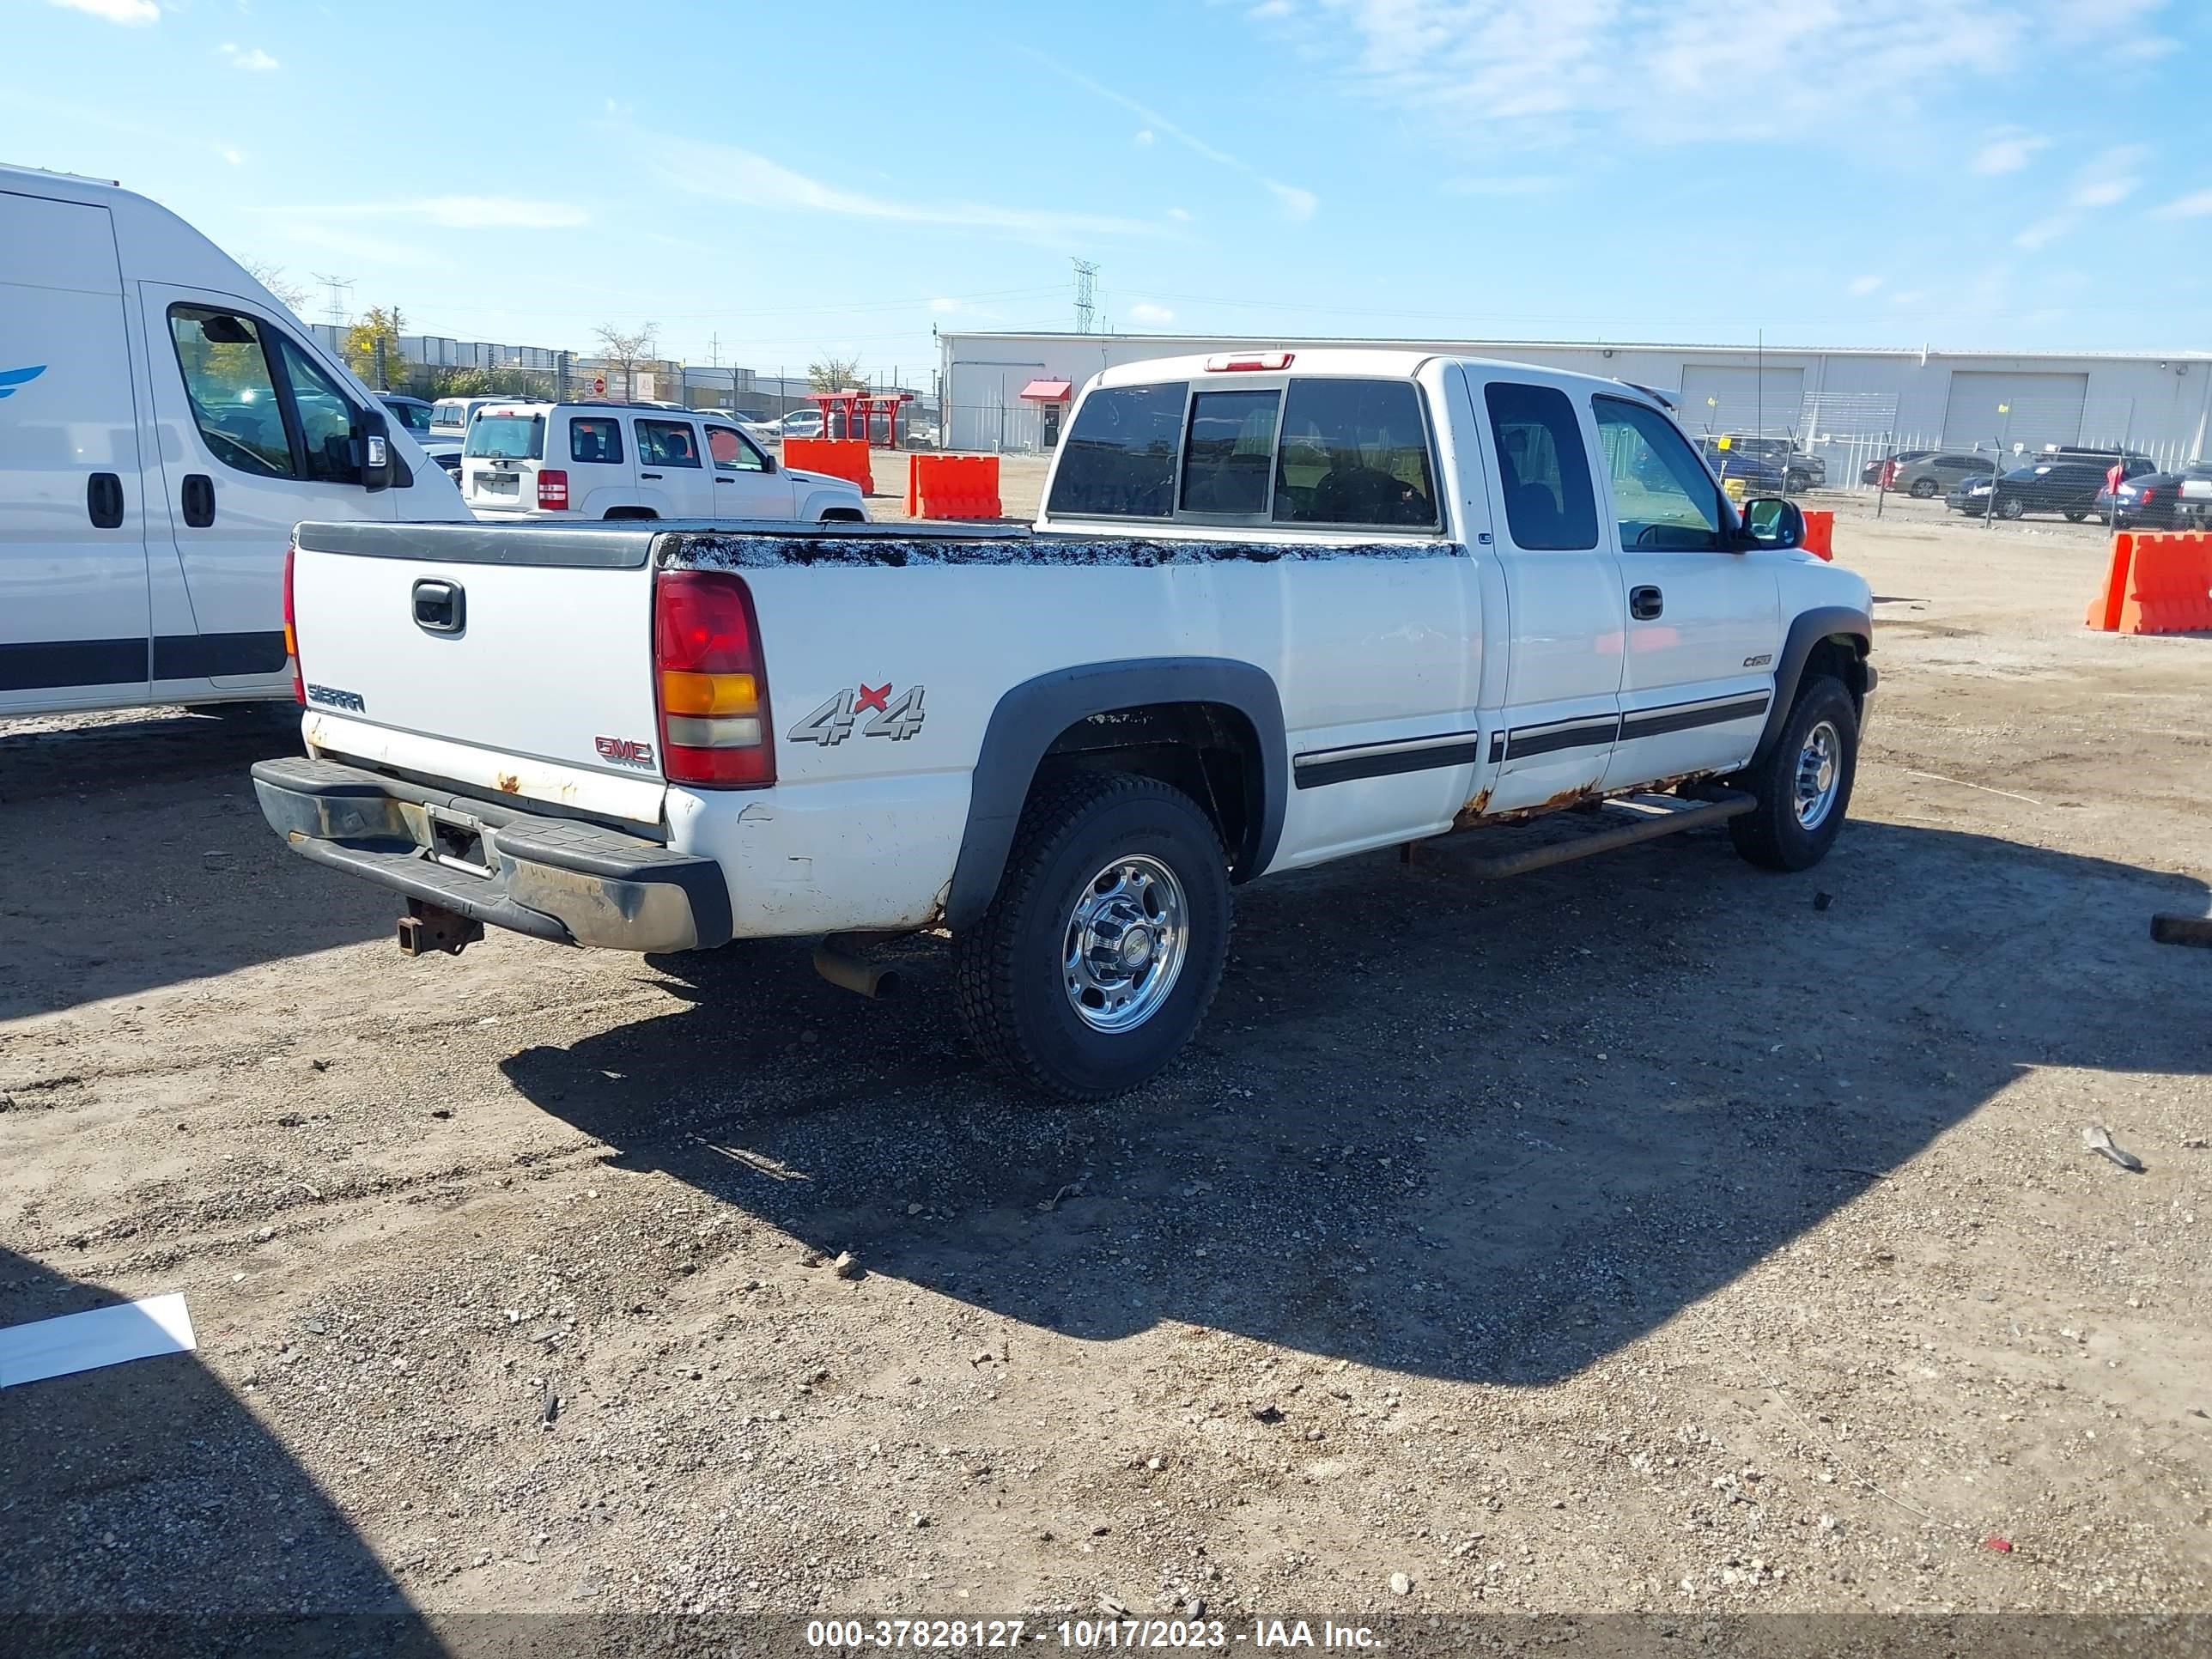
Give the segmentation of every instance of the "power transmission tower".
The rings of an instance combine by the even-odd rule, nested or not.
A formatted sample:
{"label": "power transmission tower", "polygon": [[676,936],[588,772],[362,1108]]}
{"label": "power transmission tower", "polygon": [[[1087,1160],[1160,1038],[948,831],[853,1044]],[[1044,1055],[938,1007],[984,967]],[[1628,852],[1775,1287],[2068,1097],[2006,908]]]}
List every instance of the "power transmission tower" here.
{"label": "power transmission tower", "polygon": [[1087,335],[1092,331],[1096,279],[1099,268],[1097,262],[1073,258],[1075,289],[1074,307],[1077,333]]}
{"label": "power transmission tower", "polygon": [[355,285],[354,280],[316,272],[314,279],[330,290],[327,315],[327,320],[333,328],[342,328],[346,321],[348,308],[344,299]]}

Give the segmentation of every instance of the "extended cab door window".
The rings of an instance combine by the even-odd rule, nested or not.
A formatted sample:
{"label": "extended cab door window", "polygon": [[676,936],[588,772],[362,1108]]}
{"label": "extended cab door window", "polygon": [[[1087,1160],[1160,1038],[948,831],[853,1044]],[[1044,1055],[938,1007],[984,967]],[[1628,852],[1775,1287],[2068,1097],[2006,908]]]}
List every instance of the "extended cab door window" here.
{"label": "extended cab door window", "polygon": [[1601,396],[1593,398],[1593,412],[1606,463],[1621,547],[1680,550],[1726,550],[1718,491],[1712,477],[1688,443],[1661,412],[1632,401]]}
{"label": "extended cab door window", "polygon": [[1392,527],[1433,527],[1438,524],[1431,462],[1418,391],[1406,381],[1338,379],[1291,380],[1286,395],[1272,514],[1276,522]]}
{"label": "extended cab door window", "polygon": [[1566,394],[1557,388],[1511,382],[1492,382],[1484,392],[1500,467],[1501,484],[1510,537],[1516,546],[1527,550],[1588,550],[1598,547],[1598,523],[1591,476],[1575,409]]}
{"label": "extended cab door window", "polygon": [[1095,389],[1083,402],[1062,444],[1046,509],[1048,516],[1168,519],[1174,510],[1176,464],[1189,388],[1185,382]]}

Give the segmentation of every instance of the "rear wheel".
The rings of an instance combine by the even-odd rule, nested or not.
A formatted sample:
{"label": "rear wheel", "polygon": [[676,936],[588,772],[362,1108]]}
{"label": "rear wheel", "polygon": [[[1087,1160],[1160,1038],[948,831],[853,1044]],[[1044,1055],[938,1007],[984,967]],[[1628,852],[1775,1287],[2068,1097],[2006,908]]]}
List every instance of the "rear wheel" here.
{"label": "rear wheel", "polygon": [[1997,500],[1995,508],[1996,517],[2008,520],[2015,520],[2022,517],[2027,510],[2023,502],[2019,497],[2002,497]]}
{"label": "rear wheel", "polygon": [[1032,1086],[1072,1099],[1100,1099],[1141,1086],[1168,1066],[1197,1027],[1218,986],[1225,956],[1231,913],[1226,859],[1214,827],[1189,796],[1152,779],[1123,773],[1071,774],[1036,787],[1024,809],[997,896],[979,922],[954,940],[956,994],[963,1024],[986,1057]]}
{"label": "rear wheel", "polygon": [[1939,493],[1938,481],[1930,477],[1923,477],[1914,482],[1910,489],[1910,493],[1914,498],[1924,500],[1932,498]]}
{"label": "rear wheel", "polygon": [[2080,509],[2069,509],[2065,512],[2064,516],[2069,523],[2081,523],[2087,516],[2087,511]]}
{"label": "rear wheel", "polygon": [[1850,695],[1840,681],[1825,673],[1806,681],[1771,755],[1735,781],[1756,796],[1757,808],[1728,821],[1732,839],[1740,856],[1761,867],[1789,872],[1808,870],[1826,857],[1844,821],[1854,781],[1858,743],[1858,721]]}

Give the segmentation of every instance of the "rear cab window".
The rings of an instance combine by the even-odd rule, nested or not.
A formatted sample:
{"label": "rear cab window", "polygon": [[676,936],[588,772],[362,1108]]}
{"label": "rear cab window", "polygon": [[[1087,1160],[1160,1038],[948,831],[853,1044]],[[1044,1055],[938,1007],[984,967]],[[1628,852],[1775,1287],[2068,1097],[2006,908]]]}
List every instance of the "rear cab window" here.
{"label": "rear cab window", "polygon": [[1433,469],[1418,388],[1407,381],[1312,378],[1291,380],[1285,400],[1272,515],[1279,523],[1436,528],[1439,524]]}
{"label": "rear cab window", "polygon": [[1172,517],[1178,455],[1188,389],[1185,382],[1096,389],[1084,400],[1063,442],[1047,512],[1053,516],[1166,519]]}
{"label": "rear cab window", "polygon": [[1191,400],[1182,466],[1180,505],[1185,512],[1210,515],[1255,516],[1267,510],[1281,393],[1273,389],[1200,391]]}
{"label": "rear cab window", "polygon": [[503,460],[542,459],[545,420],[541,414],[488,410],[481,410],[469,427],[464,453],[467,458]]}

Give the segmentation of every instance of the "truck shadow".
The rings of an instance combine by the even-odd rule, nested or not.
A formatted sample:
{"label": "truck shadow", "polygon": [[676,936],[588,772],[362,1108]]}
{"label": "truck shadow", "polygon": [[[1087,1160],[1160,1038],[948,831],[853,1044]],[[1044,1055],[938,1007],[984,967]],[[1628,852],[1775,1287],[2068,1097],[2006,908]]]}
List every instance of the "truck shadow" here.
{"label": "truck shadow", "polygon": [[301,750],[296,708],[289,704],[240,704],[212,717],[152,715],[50,732],[0,725],[0,843],[8,847],[9,867],[0,896],[0,1020],[56,1011],[390,933],[389,899],[360,884],[337,882],[289,852],[263,820],[246,773],[254,760]]}
{"label": "truck shadow", "polygon": [[[369,1652],[428,1656],[446,1650],[320,1486],[196,1354],[170,1354],[6,1388],[0,1401],[0,1609],[7,1617],[7,1649],[21,1654],[313,1655]],[[123,1298],[0,1249],[0,1328],[114,1304]]]}
{"label": "truck shadow", "polygon": [[533,1048],[502,1064],[514,1083],[545,1109],[614,1146],[626,1167],[663,1170],[821,1249],[1016,1321],[1099,1340],[1173,1319],[1407,1372],[1524,1386],[1569,1376],[1680,1314],[1867,1189],[2033,1067],[2186,1073],[2212,1071],[2212,1032],[2201,1017],[2208,957],[2148,942],[2151,910],[2205,908],[2203,884],[1982,836],[1887,823],[1855,823],[1821,870],[1780,878],[1741,866],[1710,832],[1497,886],[1454,879],[1449,843],[1407,869],[1383,854],[1272,879],[1243,892],[1236,954],[1200,1042],[1164,1079],[1129,1099],[1081,1109],[1028,1098],[979,1068],[954,1022],[945,962],[916,945],[903,999],[871,1004],[815,981],[793,941],[655,962],[680,1010],[562,1048]]}

